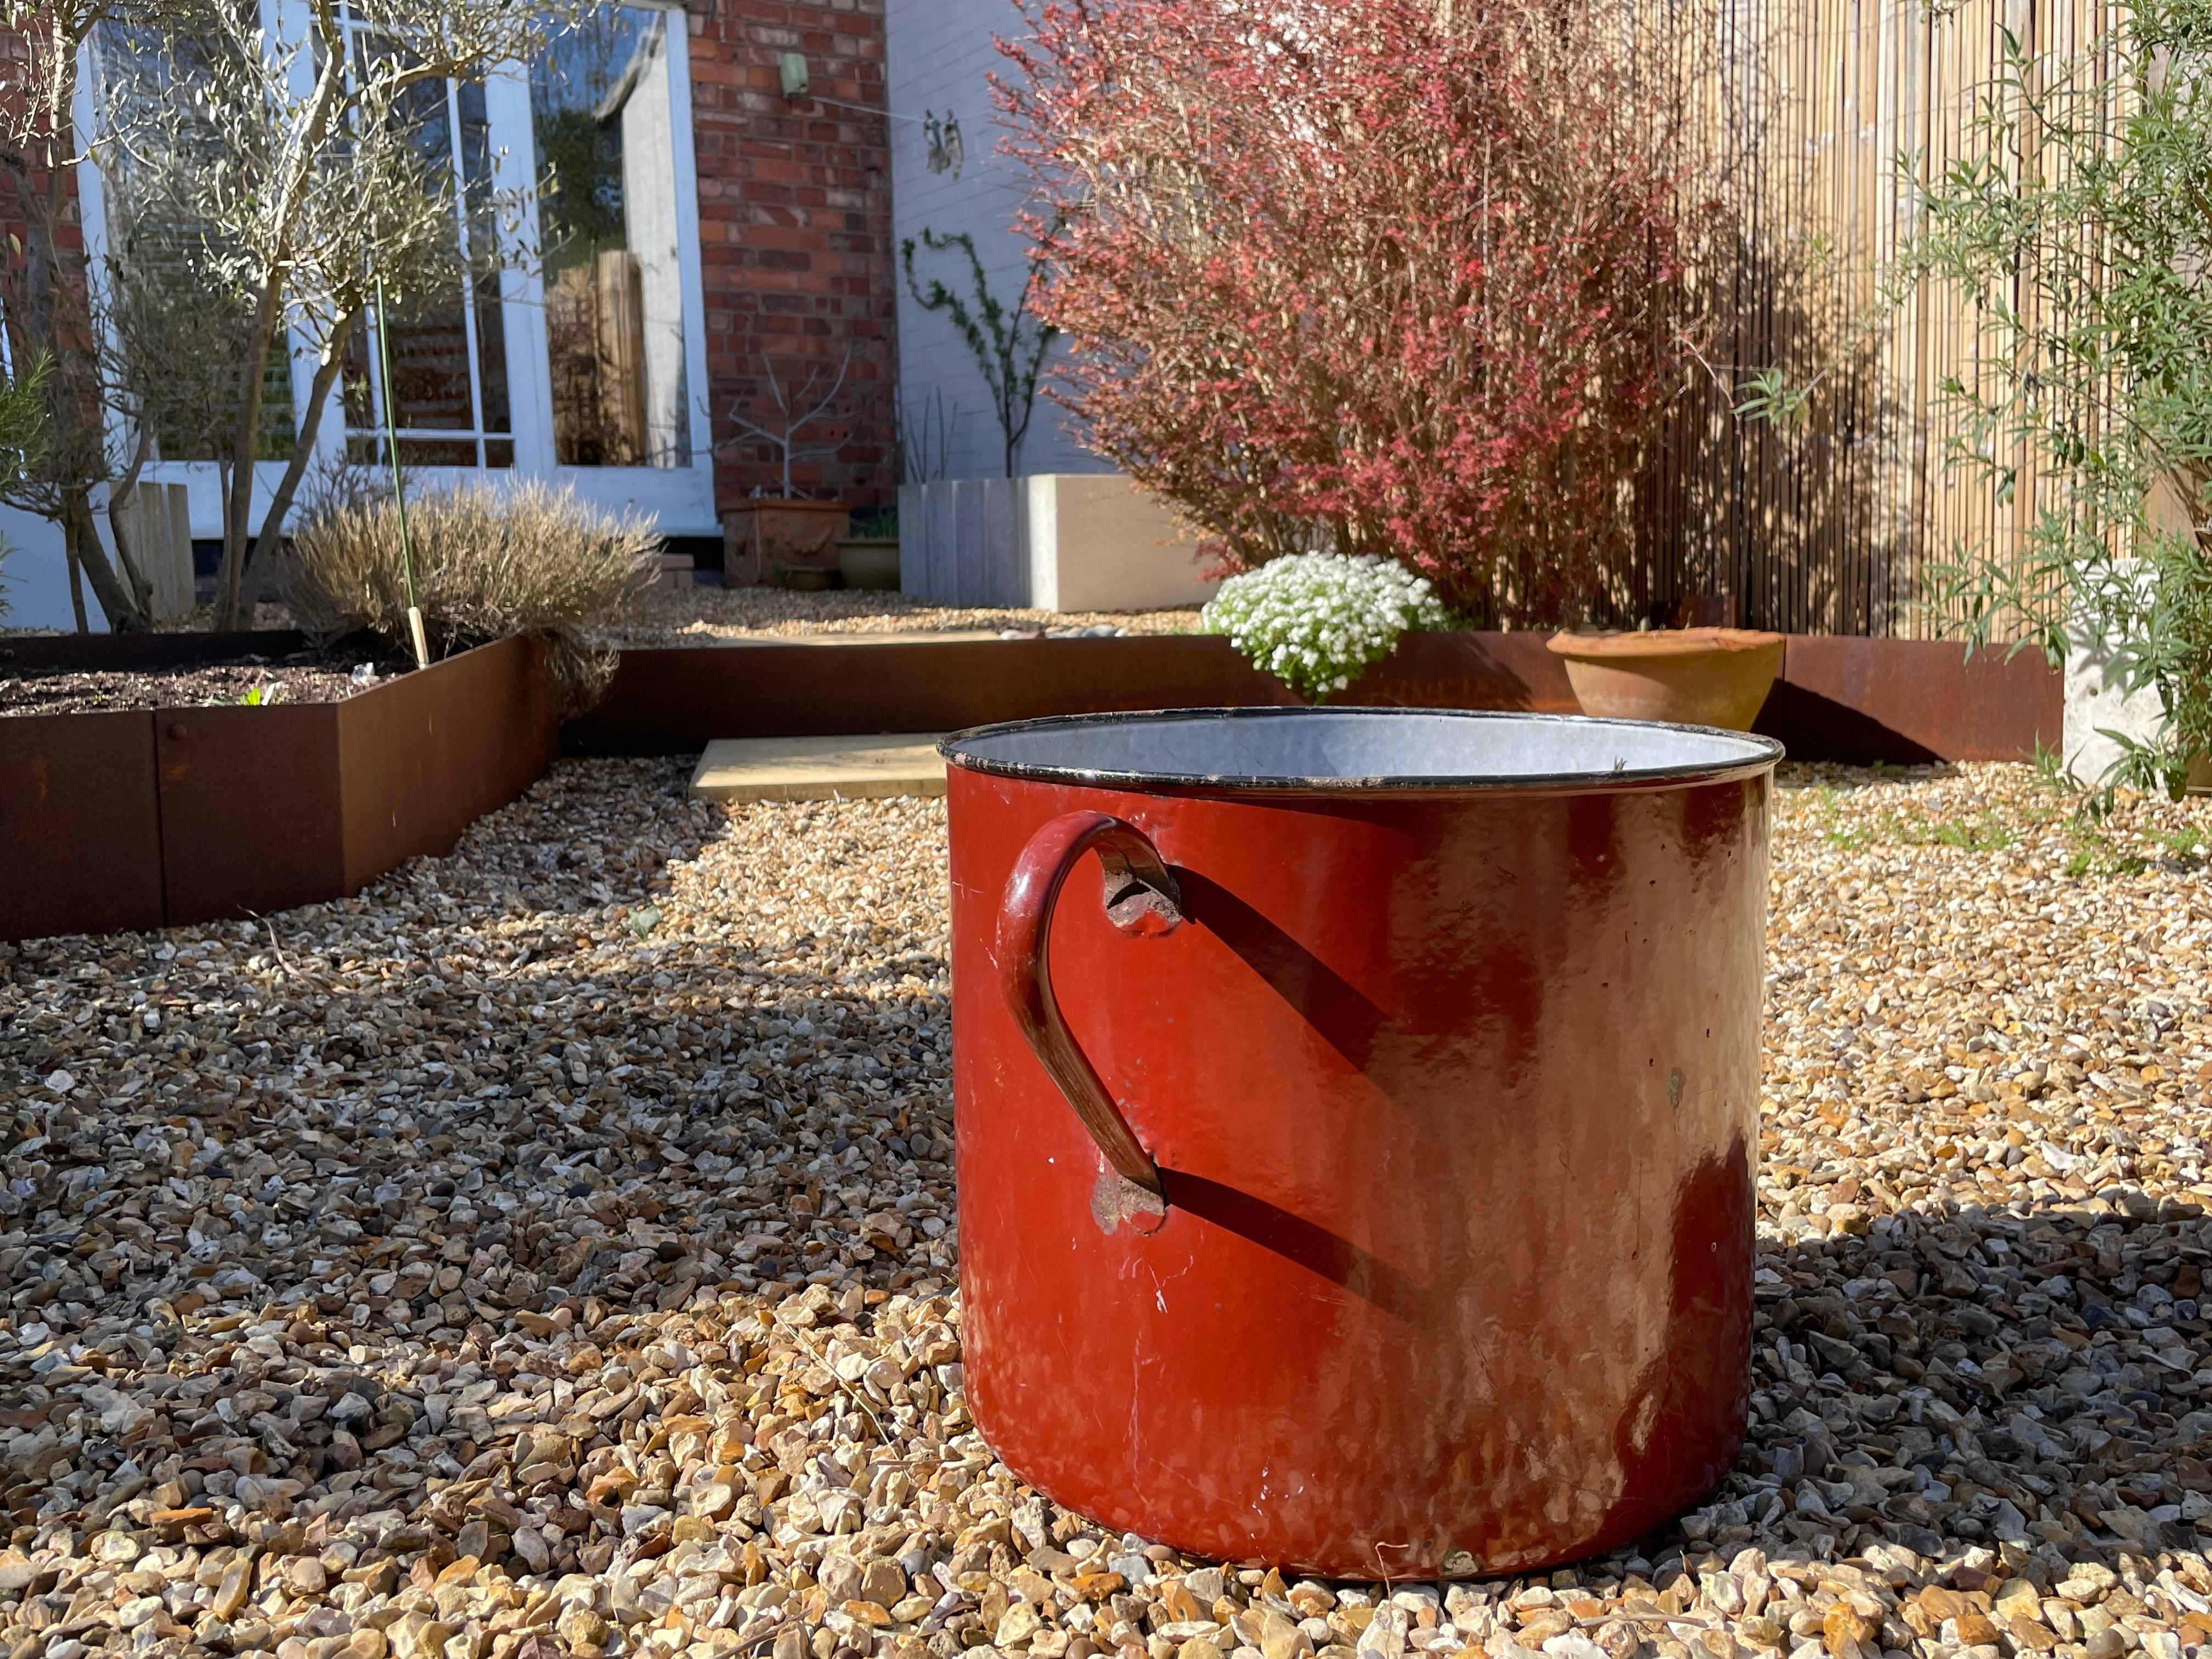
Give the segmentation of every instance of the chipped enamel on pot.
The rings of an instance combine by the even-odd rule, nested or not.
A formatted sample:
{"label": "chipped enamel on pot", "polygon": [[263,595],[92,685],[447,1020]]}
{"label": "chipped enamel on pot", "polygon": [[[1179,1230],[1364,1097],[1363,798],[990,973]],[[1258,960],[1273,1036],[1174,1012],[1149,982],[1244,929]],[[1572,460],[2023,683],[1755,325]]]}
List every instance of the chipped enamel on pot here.
{"label": "chipped enamel on pot", "polygon": [[949,738],[957,1126],[968,1399],[978,1427],[1010,1467],[1066,1508],[1191,1553],[1362,1579],[1520,1571],[1601,1552],[1643,1535],[1711,1490],[1736,1455],[1747,1410],[1758,1055],[1772,743],[1717,731],[1522,714],[1274,708],[1072,718],[981,729]]}

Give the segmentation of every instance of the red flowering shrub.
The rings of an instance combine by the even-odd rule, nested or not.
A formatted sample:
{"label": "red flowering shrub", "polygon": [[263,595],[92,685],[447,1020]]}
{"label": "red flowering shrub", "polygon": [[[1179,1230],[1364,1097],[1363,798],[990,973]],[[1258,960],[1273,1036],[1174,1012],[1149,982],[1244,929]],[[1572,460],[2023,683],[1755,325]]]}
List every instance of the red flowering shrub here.
{"label": "red flowering shrub", "polygon": [[1453,605],[1479,620],[1540,623],[1577,617],[1599,602],[1609,560],[1625,544],[1627,488],[1650,416],[1676,380],[1683,232],[1655,113],[1585,0],[1026,0],[1030,35],[1000,45],[1022,73],[1000,77],[1000,103],[1045,198],[1031,225],[1047,277],[1040,312],[1075,341],[1061,395],[1097,450],[1183,510],[1231,569],[1315,549],[1392,556],[1428,576]]}

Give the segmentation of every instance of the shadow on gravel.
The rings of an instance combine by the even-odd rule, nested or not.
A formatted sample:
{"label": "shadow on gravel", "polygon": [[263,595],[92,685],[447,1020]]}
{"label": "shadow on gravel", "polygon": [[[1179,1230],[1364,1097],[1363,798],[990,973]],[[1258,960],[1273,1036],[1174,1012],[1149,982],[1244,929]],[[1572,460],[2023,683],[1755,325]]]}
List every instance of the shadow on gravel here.
{"label": "shadow on gravel", "polygon": [[[2198,1206],[2129,1193],[2122,1201],[1877,1215],[1863,1235],[1759,1241],[1752,1431],[1735,1469],[1707,1505],[1644,1544],[1644,1555],[1716,1550],[1723,1563],[1755,1547],[1788,1575],[1792,1561],[1826,1583],[1833,1564],[1856,1560],[1887,1621],[1862,1645],[1893,1650],[1937,1637],[1945,1616],[1966,1647],[2006,1638],[2015,1653],[2087,1640],[2093,1631],[2054,1629],[2038,1597],[2078,1600],[2092,1583],[2118,1618],[2148,1589],[2166,1602],[2132,1609],[2173,1623],[2191,1645],[2212,1640],[2197,1521],[2212,1510],[2212,1370],[2201,1370],[2208,1332],[2198,1303],[2212,1233]],[[1923,1604],[1917,1589],[1948,1587]],[[2121,1568],[2118,1586],[2098,1568]]]}

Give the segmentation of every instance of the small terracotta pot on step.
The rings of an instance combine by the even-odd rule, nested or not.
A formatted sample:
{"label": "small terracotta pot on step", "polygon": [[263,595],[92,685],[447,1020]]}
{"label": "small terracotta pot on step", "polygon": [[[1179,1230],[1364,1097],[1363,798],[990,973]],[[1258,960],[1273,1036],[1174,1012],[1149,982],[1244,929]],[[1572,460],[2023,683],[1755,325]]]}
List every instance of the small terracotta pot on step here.
{"label": "small terracotta pot on step", "polygon": [[1779,634],[1721,627],[1611,634],[1556,634],[1547,648],[1561,658],[1579,704],[1587,714],[1744,731],[1752,726],[1782,668],[1785,637]]}

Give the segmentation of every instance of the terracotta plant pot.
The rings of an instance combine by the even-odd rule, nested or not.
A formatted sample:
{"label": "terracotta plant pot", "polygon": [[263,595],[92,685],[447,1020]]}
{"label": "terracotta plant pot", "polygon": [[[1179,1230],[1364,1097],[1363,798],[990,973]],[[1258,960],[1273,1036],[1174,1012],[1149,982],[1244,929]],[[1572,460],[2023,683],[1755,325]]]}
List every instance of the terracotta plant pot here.
{"label": "terracotta plant pot", "polygon": [[842,503],[755,497],[738,502],[724,513],[725,581],[727,586],[757,585],[771,580],[782,568],[804,566],[834,574],[837,568],[837,544],[850,530],[850,508]]}
{"label": "terracotta plant pot", "polygon": [[846,588],[877,591],[897,591],[901,588],[900,544],[896,538],[847,538],[838,543],[838,564]]}
{"label": "terracotta plant pot", "polygon": [[1782,667],[1785,638],[1778,634],[1717,627],[1601,635],[1556,634],[1547,643],[1550,650],[1565,659],[1565,671],[1583,711],[1590,715],[1748,731],[1757,717]]}

